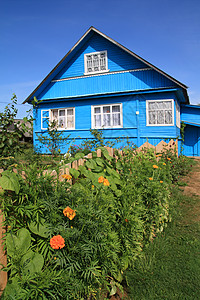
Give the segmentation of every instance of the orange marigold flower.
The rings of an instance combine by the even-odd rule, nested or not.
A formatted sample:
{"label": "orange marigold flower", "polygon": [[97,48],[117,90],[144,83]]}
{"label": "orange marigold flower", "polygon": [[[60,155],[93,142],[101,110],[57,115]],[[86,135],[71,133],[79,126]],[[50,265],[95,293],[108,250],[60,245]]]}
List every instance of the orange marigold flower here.
{"label": "orange marigold flower", "polygon": [[60,235],[56,235],[58,236],[53,236],[50,240],[50,246],[54,249],[60,249],[58,248],[63,249],[61,248],[65,247],[65,243],[64,238]]}
{"label": "orange marigold flower", "polygon": [[171,160],[171,158],[167,158],[167,160]]}
{"label": "orange marigold flower", "polygon": [[92,189],[94,189],[94,185],[92,185]]}
{"label": "orange marigold flower", "polygon": [[157,154],[156,157],[161,157],[163,155],[161,154]]}
{"label": "orange marigold flower", "polygon": [[98,179],[99,184],[100,183],[103,183],[104,181],[104,177],[102,176],[101,175]]}
{"label": "orange marigold flower", "polygon": [[128,222],[128,219],[125,219],[125,222]]}
{"label": "orange marigold flower", "polygon": [[104,179],[104,183],[103,181],[104,186],[109,186],[110,185],[108,179]]}
{"label": "orange marigold flower", "polygon": [[153,180],[152,176],[151,178],[150,176],[149,180]]}
{"label": "orange marigold flower", "polygon": [[67,174],[63,174],[62,176],[64,179],[71,180],[72,178],[72,176]]}
{"label": "orange marigold flower", "polygon": [[160,181],[160,183],[163,183],[163,181]]}
{"label": "orange marigold flower", "polygon": [[75,210],[71,209],[70,207],[66,207],[63,211],[64,216],[67,216],[71,221],[76,215]]}
{"label": "orange marigold flower", "polygon": [[163,163],[163,165],[166,165],[166,163]]}
{"label": "orange marigold flower", "polygon": [[157,165],[153,165],[153,168],[157,169],[159,167]]}

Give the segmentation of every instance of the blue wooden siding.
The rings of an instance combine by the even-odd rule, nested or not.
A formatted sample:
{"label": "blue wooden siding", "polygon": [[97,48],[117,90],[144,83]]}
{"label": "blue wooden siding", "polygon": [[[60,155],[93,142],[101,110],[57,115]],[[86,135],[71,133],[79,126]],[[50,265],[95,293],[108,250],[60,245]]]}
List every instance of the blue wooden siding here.
{"label": "blue wooden siding", "polygon": [[184,133],[184,140],[183,151],[183,155],[190,156],[200,156],[200,128],[195,126],[186,125]]}
{"label": "blue wooden siding", "polygon": [[186,126],[184,130],[184,137],[183,154],[187,156],[200,156],[200,108],[199,106],[187,105],[182,105],[181,108],[181,121],[185,122]]}
{"label": "blue wooden siding", "polygon": [[122,73],[102,75],[72,79],[55,82],[52,82],[37,98],[43,100],[51,99],[68,98],[73,97],[103,94],[121,92],[144,90],[171,87],[175,87],[175,85],[168,79],[157,72],[152,70],[144,71],[137,71],[129,73]]}
{"label": "blue wooden siding", "polygon": [[[70,143],[75,138],[75,144],[80,144],[84,139],[92,137],[89,130],[91,127],[91,105],[97,105],[118,103],[122,103],[123,119],[123,128],[115,129],[103,129],[103,135],[106,140],[114,141],[115,138],[122,138],[121,142],[116,147],[124,146],[126,142],[126,137],[129,137],[130,141],[139,146],[143,144],[148,139],[151,144],[156,145],[163,139],[177,138],[177,129],[176,125],[173,126],[146,126],[146,100],[169,99],[174,99],[174,93],[161,93],[159,94],[152,94],[148,95],[148,98],[143,95],[138,95],[104,98],[99,98],[90,100],[86,100],[62,101],[64,102],[57,101],[53,103],[41,103],[39,107],[34,112],[35,122],[34,127],[35,131],[34,140],[34,146],[40,147],[41,145],[38,140],[37,134],[46,134],[46,130],[41,130],[41,110],[57,108],[71,107],[75,107],[75,130],[67,130],[63,131],[63,136],[70,135],[69,139]],[[62,146],[62,152],[66,152],[68,146]],[[140,111],[138,116],[135,111]],[[42,145],[41,149],[46,150]],[[174,116],[175,114],[175,106],[174,108]],[[176,120],[173,122],[176,124]]]}

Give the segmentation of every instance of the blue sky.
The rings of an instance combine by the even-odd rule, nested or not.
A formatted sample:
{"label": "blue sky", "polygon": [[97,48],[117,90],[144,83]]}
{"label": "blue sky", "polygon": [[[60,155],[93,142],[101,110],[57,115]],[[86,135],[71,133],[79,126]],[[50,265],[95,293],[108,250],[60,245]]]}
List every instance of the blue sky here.
{"label": "blue sky", "polygon": [[199,77],[200,63],[200,0],[194,0],[119,0],[103,0],[99,1],[93,0],[80,1],[76,0],[0,0],[0,112],[9,103],[13,93],[17,94],[18,102],[18,117],[23,118],[30,106],[21,104],[43,79],[72,47],[91,25],[93,26],[148,61],[189,87],[188,92],[191,104],[200,104],[200,81]]}

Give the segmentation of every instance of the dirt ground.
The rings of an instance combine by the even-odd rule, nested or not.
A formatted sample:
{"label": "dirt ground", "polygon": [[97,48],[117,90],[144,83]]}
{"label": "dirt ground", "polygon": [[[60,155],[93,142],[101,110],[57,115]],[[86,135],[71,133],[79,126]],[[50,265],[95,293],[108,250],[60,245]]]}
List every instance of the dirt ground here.
{"label": "dirt ground", "polygon": [[[200,159],[196,159],[195,162],[194,166],[192,166],[191,172],[183,179],[184,181],[187,185],[184,187],[183,188],[184,194],[190,197],[190,196],[194,196],[198,198],[200,198]],[[188,217],[191,215],[190,221],[189,222],[189,217],[188,220],[189,224],[191,222],[200,222],[200,200],[198,201],[196,201],[194,206],[192,207],[192,211],[190,208],[188,211]]]}

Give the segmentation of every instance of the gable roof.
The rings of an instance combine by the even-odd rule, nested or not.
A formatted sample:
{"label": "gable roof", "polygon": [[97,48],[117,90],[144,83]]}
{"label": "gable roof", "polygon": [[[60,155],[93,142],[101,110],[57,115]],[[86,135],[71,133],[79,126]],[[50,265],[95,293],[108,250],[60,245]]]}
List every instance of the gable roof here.
{"label": "gable roof", "polygon": [[44,79],[36,88],[27,98],[23,103],[23,104],[32,100],[34,96],[37,96],[51,81],[59,72],[63,67],[79,49],[83,43],[84,44],[95,32],[101,36],[117,46],[137,59],[144,63],[151,68],[169,79],[179,86],[179,87],[183,89],[183,92],[186,99],[186,101],[187,105],[189,102],[189,98],[187,92],[187,86],[161,70],[142,58],[122,45],[106,35],[98,30],[92,26],[85,32],[85,33],[70,50],[61,60]]}

